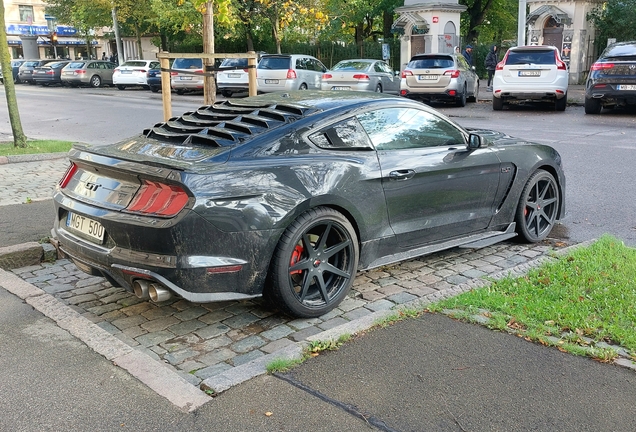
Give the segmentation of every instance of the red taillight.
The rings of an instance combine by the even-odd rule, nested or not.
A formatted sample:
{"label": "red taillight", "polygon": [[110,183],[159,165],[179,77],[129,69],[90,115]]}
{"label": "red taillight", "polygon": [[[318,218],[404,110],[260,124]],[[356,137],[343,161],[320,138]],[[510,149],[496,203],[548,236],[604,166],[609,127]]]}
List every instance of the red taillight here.
{"label": "red taillight", "polygon": [[330,79],[334,77],[330,74],[323,74],[322,77],[323,80],[328,79]]}
{"label": "red taillight", "polygon": [[353,79],[362,80],[370,80],[370,77],[368,75],[364,74],[355,74],[354,76],[353,74]]}
{"label": "red taillight", "polygon": [[614,68],[615,65],[612,63],[597,62],[592,65],[590,69],[592,70],[590,71],[606,70]]}
{"label": "red taillight", "polygon": [[197,70],[195,70],[194,73],[197,74],[203,74],[203,70],[201,69]]}
{"label": "red taillight", "polygon": [[234,273],[240,271],[244,265],[240,264],[242,265],[235,265],[216,267],[211,267],[206,270],[208,274]]}
{"label": "red taillight", "polygon": [[78,74],[85,74],[86,72],[86,70],[76,70],[75,72]]}
{"label": "red taillight", "polygon": [[70,180],[76,172],[78,168],[76,164],[72,162],[63,176],[59,183],[60,188],[64,188],[66,187]]}
{"label": "red taillight", "polygon": [[45,72],[47,75],[54,75],[54,71],[53,70],[49,70]]}
{"label": "red taillight", "polygon": [[142,185],[127,208],[128,211],[160,216],[173,216],[180,212],[188,201],[188,197],[184,190],[177,186],[173,186],[151,181],[144,180]]}
{"label": "red taillight", "polygon": [[400,92],[401,97],[402,96],[406,96],[408,93],[408,91],[404,89],[403,88]]}
{"label": "red taillight", "polygon": [[497,63],[496,68],[496,70],[503,70],[503,67],[505,63],[503,62],[505,61],[500,61],[502,62]]}
{"label": "red taillight", "polygon": [[453,96],[453,97],[457,95],[457,91],[455,90],[449,90],[448,92],[449,96]]}
{"label": "red taillight", "polygon": [[412,71],[408,70],[403,70],[401,74],[401,78],[406,78],[408,76],[413,76],[413,75]]}
{"label": "red taillight", "polygon": [[293,69],[289,69],[287,72],[287,74],[286,78],[289,79],[295,79],[297,78],[297,74],[296,73]]}
{"label": "red taillight", "polygon": [[248,69],[243,69],[245,73],[248,73]]}
{"label": "red taillight", "polygon": [[176,72],[170,72],[170,75],[172,76],[176,76],[179,74]]}
{"label": "red taillight", "polygon": [[148,72],[144,69],[133,69],[133,72],[138,72],[145,73]]}
{"label": "red taillight", "polygon": [[460,71],[458,70],[446,70],[443,75],[448,76],[450,76],[450,78],[458,78],[460,74]]}
{"label": "red taillight", "polygon": [[555,58],[555,60],[557,67],[558,70],[567,70],[567,67],[565,63],[560,59],[557,51],[554,52]]}

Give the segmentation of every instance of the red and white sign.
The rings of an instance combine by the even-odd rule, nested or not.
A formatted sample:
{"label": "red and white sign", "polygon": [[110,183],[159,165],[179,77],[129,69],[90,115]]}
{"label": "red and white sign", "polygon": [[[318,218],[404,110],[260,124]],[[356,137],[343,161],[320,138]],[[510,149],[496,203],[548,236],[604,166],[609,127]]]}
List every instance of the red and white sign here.
{"label": "red and white sign", "polygon": [[432,22],[434,23],[438,23],[439,21],[439,17],[435,16],[432,17]]}

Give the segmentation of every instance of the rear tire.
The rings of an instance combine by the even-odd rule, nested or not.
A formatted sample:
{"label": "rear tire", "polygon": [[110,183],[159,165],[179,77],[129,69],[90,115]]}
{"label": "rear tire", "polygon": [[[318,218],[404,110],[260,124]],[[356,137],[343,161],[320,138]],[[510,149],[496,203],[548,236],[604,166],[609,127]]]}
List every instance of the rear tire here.
{"label": "rear tire", "polygon": [[184,90],[180,89],[176,90],[176,92],[178,95],[182,95],[184,94]]}
{"label": "rear tire", "polygon": [[492,105],[493,106],[493,110],[498,111],[502,110],[504,104],[503,99],[499,98],[493,96]]}
{"label": "rear tire", "polygon": [[381,93],[383,92],[382,87],[380,84],[378,84],[375,89],[376,94],[377,93]]}
{"label": "rear tire", "polygon": [[120,90],[125,90],[126,86],[124,85],[117,85],[117,88]]}
{"label": "rear tire", "polygon": [[567,106],[567,92],[562,99],[557,99],[555,103],[555,107],[556,111],[565,111],[565,110]]}
{"label": "rear tire", "polygon": [[231,97],[233,93],[231,91],[227,90],[221,90],[222,97],[223,96],[227,98],[229,98]]}
{"label": "rear tire", "polygon": [[308,89],[307,84],[303,83],[302,83],[299,88],[299,90],[306,90]]}
{"label": "rear tire", "polygon": [[515,219],[517,231],[526,242],[533,243],[544,240],[549,234],[553,227],[556,221],[560,206],[560,195],[558,186],[553,176],[545,170],[537,170],[529,179],[522,192],[517,209]]}
{"label": "rear tire", "polygon": [[151,86],[150,90],[154,93],[160,92],[159,91],[160,88],[156,86]]}
{"label": "rear tire", "polygon": [[284,232],[275,251],[270,271],[271,287],[270,293],[276,305],[286,312],[295,316],[308,318],[321,316],[335,308],[348,294],[356,274],[358,262],[358,239],[354,228],[344,215],[330,208],[318,207],[309,210],[299,216]]}
{"label": "rear tire", "polygon": [[588,114],[600,114],[602,109],[602,104],[600,99],[590,98],[585,98],[585,113]]}
{"label": "rear tire", "polygon": [[456,101],[456,105],[459,107],[465,107],[466,105],[467,97],[466,92],[467,94],[467,89],[465,84],[462,93],[457,97]]}
{"label": "rear tire", "polygon": [[97,75],[95,75],[91,77],[90,82],[90,86],[94,88],[98,88],[101,87],[101,78]]}

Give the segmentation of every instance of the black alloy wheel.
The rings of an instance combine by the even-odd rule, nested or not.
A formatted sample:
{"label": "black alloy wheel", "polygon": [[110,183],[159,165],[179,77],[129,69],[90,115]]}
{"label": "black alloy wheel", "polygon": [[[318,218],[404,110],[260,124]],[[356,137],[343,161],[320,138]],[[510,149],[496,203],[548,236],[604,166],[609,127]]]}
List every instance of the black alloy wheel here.
{"label": "black alloy wheel", "polygon": [[381,84],[377,84],[376,89],[375,87],[375,92],[377,93],[381,93],[383,92]]}
{"label": "black alloy wheel", "polygon": [[90,86],[94,88],[98,88],[101,87],[101,78],[97,75],[93,75],[90,80]]}
{"label": "black alloy wheel", "polygon": [[307,84],[303,83],[302,83],[299,88],[299,90],[306,90],[308,89]]}
{"label": "black alloy wheel", "polygon": [[553,176],[545,170],[537,170],[530,178],[523,189],[516,213],[516,219],[517,231],[525,241],[532,243],[544,240],[548,235],[552,229],[556,221],[560,206],[560,194],[558,186]]}
{"label": "black alloy wheel", "polygon": [[282,236],[274,255],[271,274],[272,281],[271,292],[277,306],[287,313],[300,317],[317,317],[325,314],[338,305],[348,294],[357,271],[358,259],[358,241],[356,233],[351,224],[341,213],[327,207],[318,207],[302,214],[290,225]]}

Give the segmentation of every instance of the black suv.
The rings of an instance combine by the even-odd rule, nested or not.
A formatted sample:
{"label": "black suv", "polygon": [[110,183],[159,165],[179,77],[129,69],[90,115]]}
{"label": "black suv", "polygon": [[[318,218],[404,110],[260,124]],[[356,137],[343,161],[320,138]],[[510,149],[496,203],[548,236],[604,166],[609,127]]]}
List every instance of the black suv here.
{"label": "black suv", "polygon": [[636,41],[615,43],[606,48],[596,62],[592,65],[586,82],[585,109],[585,114],[600,114],[602,107],[612,107],[630,105],[636,105]]}

